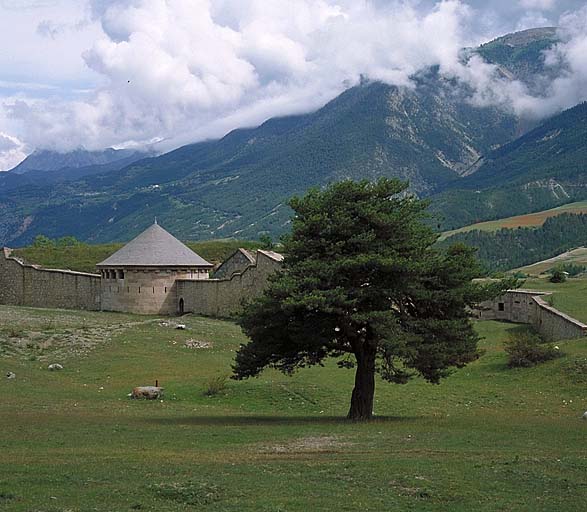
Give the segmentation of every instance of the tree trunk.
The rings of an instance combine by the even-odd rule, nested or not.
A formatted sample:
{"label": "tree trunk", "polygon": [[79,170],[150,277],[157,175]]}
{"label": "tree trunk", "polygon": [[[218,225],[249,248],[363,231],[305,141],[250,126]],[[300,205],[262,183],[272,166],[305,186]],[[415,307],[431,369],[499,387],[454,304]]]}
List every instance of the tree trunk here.
{"label": "tree trunk", "polygon": [[360,351],[356,352],[357,368],[355,378],[355,385],[352,394],[350,409],[347,418],[356,421],[362,421],[371,419],[373,411],[373,403],[375,387],[375,369],[376,349],[365,343]]}

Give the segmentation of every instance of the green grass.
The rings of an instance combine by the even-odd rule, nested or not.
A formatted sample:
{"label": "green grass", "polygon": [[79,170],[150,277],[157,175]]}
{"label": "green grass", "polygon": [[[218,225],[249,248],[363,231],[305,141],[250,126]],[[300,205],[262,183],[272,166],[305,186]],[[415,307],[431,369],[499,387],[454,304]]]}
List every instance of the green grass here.
{"label": "green grass", "polygon": [[571,278],[563,283],[551,283],[547,277],[542,278],[531,278],[526,280],[521,288],[525,289],[551,292],[554,294],[548,300],[552,305],[561,311],[587,324],[587,278]]}
{"label": "green grass", "polygon": [[[47,268],[57,268],[96,273],[96,263],[101,262],[123,246],[122,242],[110,244],[83,244],[67,247],[35,247],[31,246],[15,250],[14,255],[22,258],[28,263],[41,265]],[[186,242],[187,245],[205,259],[215,264],[222,262],[238,248],[256,249],[262,245],[258,242],[228,239],[223,240],[213,240],[197,242]]]}
{"label": "green grass", "polygon": [[[586,485],[587,457],[583,448],[587,424],[579,418],[587,407],[584,386],[567,377],[562,370],[569,358],[587,358],[587,342],[575,341],[560,344],[568,357],[529,370],[508,370],[501,344],[509,331],[520,327],[492,322],[477,324],[486,351],[482,358],[435,387],[418,380],[402,387],[378,382],[375,410],[378,420],[363,425],[343,421],[352,387],[353,373],[331,365],[303,370],[291,378],[267,370],[260,378],[242,382],[229,381],[226,388],[211,398],[203,393],[211,379],[228,373],[237,346],[245,340],[239,329],[230,322],[188,316],[181,319],[190,327],[186,332],[163,326],[152,318],[127,315],[0,307],[0,370],[16,372],[16,380],[1,379],[0,509],[4,511],[120,511],[129,510],[284,511],[319,510],[524,511],[583,510]],[[167,390],[164,402],[130,401],[127,396],[133,386],[153,384],[156,378]],[[187,349],[182,345],[188,338],[213,343],[211,349]],[[78,351],[76,337],[94,342],[90,349]],[[57,361],[65,365],[63,372],[48,372],[46,366]],[[17,319],[19,327],[17,338],[6,335]],[[43,344],[38,333],[47,333],[55,344]]]}

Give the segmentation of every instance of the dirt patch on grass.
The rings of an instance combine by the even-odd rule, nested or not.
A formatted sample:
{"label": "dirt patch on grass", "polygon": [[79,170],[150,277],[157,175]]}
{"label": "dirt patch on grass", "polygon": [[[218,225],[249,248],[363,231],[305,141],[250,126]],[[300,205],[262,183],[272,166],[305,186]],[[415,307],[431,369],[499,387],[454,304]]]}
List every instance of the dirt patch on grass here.
{"label": "dirt patch on grass", "polygon": [[309,437],[298,438],[284,443],[269,445],[262,445],[259,450],[260,453],[269,454],[324,453],[340,452],[344,451],[353,444],[336,436],[307,436]]}
{"label": "dirt patch on grass", "polygon": [[63,311],[47,311],[40,312],[34,309],[20,308],[0,308],[0,356],[23,358],[45,362],[55,359],[65,360],[70,357],[78,357],[86,355],[96,347],[107,343],[116,335],[134,326],[151,323],[158,320],[134,321],[124,317],[116,318],[117,322],[105,316]]}

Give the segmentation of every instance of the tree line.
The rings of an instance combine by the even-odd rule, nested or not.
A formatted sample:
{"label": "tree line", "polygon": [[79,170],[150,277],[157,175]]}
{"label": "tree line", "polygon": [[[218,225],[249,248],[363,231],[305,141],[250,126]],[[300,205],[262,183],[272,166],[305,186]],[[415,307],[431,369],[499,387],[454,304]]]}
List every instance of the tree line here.
{"label": "tree line", "polygon": [[477,248],[480,261],[487,272],[508,270],[538,262],[555,256],[561,253],[587,244],[587,214],[569,214],[565,213],[555,217],[548,218],[542,226],[537,228],[521,228],[511,229],[503,228],[494,232],[487,232],[478,230],[455,234],[438,244],[442,247],[447,247],[456,243],[462,243]]}

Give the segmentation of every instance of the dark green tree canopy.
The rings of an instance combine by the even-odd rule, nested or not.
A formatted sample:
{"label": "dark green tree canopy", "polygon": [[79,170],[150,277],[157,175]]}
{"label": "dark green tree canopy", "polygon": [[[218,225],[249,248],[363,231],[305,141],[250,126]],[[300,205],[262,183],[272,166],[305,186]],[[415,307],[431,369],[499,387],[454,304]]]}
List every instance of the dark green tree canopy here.
{"label": "dark green tree canopy", "polygon": [[482,286],[472,282],[479,272],[473,250],[457,245],[442,253],[432,247],[438,236],[423,222],[428,204],[405,194],[406,184],[394,180],[382,179],[374,183],[345,181],[291,200],[290,205],[295,212],[291,235],[283,241],[285,258],[282,271],[274,276],[264,296],[248,305],[241,318],[241,325],[251,341],[239,349],[234,367],[235,378],[241,379],[257,375],[269,365],[288,374],[304,366],[320,364],[327,357],[339,358],[339,366],[358,367],[349,416],[353,419],[369,419],[372,413],[375,372],[389,382],[404,383],[417,373],[434,384],[448,375],[452,367],[460,367],[477,358],[477,338],[469,319],[467,307],[502,291],[505,283]]}

